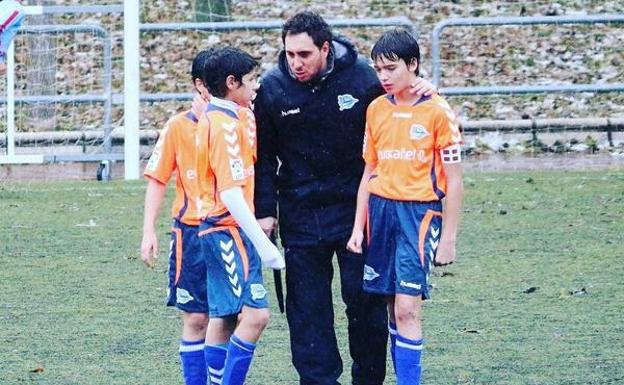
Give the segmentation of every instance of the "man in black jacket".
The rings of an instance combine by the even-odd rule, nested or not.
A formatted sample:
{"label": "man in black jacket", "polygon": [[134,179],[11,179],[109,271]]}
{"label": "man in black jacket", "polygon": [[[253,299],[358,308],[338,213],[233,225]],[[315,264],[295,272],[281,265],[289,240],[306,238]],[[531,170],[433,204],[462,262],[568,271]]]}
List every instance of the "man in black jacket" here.
{"label": "man in black jacket", "polygon": [[[346,305],[350,353],[353,360],[352,375],[354,385],[382,385],[385,376],[387,339],[388,335],[386,309],[382,298],[369,295],[362,291],[364,258],[345,249],[353,224],[359,180],[363,169],[362,150],[366,108],[383,91],[371,66],[359,56],[353,45],[344,39],[333,35],[327,23],[317,14],[303,11],[289,19],[283,27],[282,37],[285,48],[280,55],[278,65],[263,76],[255,103],[258,141],[258,159],[256,170],[255,210],[261,226],[269,235],[274,231],[279,205],[279,224],[281,241],[285,249],[287,294],[286,309],[290,332],[293,363],[299,374],[301,385],[335,385],[342,372],[342,362],[336,342],[331,284],[333,275],[333,257],[336,253],[340,273],[342,298]],[[424,80],[422,87],[430,93],[432,86]]]}

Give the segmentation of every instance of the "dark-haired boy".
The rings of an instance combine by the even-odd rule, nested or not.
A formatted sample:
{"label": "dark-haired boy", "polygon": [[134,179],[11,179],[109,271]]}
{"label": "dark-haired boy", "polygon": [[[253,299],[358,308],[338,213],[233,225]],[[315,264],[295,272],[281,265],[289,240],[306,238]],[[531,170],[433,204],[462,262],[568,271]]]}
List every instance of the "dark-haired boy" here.
{"label": "dark-haired boy", "polygon": [[198,205],[202,219],[199,235],[206,259],[208,274],[208,297],[210,322],[207,331],[205,352],[211,384],[242,385],[249,369],[257,341],[269,320],[268,305],[261,270],[261,261],[268,267],[281,270],[284,266],[283,257],[258,225],[253,213],[254,177],[254,165],[256,158],[256,129],[253,113],[248,108],[255,95],[257,62],[248,54],[236,48],[227,47],[211,50],[206,64],[204,82],[211,95],[211,99],[199,122],[197,141],[198,147],[197,166],[202,197]]}
{"label": "dark-haired boy", "polygon": [[164,198],[169,180],[176,173],[176,189],[172,210],[173,221],[169,254],[169,284],[167,292],[167,306],[175,306],[180,310],[183,326],[179,351],[183,375],[186,385],[205,385],[207,380],[207,370],[203,351],[208,317],[206,286],[206,269],[197,235],[200,219],[196,206],[197,200],[200,196],[197,183],[196,160],[196,134],[198,118],[206,105],[202,100],[208,100],[209,94],[202,80],[208,52],[203,50],[193,60],[191,74],[194,87],[200,97],[195,99],[193,108],[182,112],[169,119],[161,132],[144,172],[147,182],[145,197],[143,235],[141,246],[141,258],[146,265],[153,266],[158,250],[158,241],[155,228],[155,223]]}
{"label": "dark-haired boy", "polygon": [[456,258],[455,243],[462,197],[461,135],[452,110],[444,99],[436,95],[431,97],[413,95],[408,89],[418,74],[420,51],[417,41],[407,31],[395,30],[384,33],[374,46],[371,55],[377,75],[386,93],[373,101],[368,107],[364,148],[365,169],[360,183],[355,221],[348,248],[361,254],[365,224],[368,228],[368,243],[364,273],[364,291],[385,296],[388,306],[391,334],[391,351],[394,361],[398,385],[419,385],[421,372],[420,359],[423,347],[421,320],[422,301],[429,297],[428,278],[431,264],[444,265],[452,263]]}

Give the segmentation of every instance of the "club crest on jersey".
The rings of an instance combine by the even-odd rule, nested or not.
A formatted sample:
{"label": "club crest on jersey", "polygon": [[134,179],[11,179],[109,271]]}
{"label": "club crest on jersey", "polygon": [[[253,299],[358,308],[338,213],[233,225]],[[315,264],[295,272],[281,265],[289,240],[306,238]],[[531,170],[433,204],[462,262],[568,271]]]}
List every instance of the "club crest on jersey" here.
{"label": "club crest on jersey", "polygon": [[359,103],[359,99],[353,97],[352,95],[348,94],[344,94],[342,95],[338,95],[337,98],[340,112],[341,111],[351,109],[358,101]]}
{"label": "club crest on jersey", "polygon": [[410,139],[415,140],[420,140],[430,135],[430,134],[425,128],[425,127],[419,124],[413,124],[410,128]]}
{"label": "club crest on jersey", "polygon": [[242,159],[238,158],[230,158],[229,160],[230,166],[230,170],[232,175],[232,179],[235,181],[243,180],[245,177],[244,167]]}

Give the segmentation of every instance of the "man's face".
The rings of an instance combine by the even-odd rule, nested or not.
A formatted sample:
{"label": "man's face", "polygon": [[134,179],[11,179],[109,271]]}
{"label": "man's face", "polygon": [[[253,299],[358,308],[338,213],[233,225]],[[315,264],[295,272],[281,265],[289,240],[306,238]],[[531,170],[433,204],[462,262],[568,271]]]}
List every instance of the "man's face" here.
{"label": "man's face", "polygon": [[285,48],[287,61],[291,71],[299,82],[307,82],[320,74],[327,67],[327,59],[329,52],[329,42],[325,42],[320,48],[315,45],[311,37],[306,33],[294,34],[296,35],[288,34],[285,38]]}
{"label": "man's face", "polygon": [[377,74],[379,80],[386,93],[391,94],[396,94],[408,89],[415,76],[414,74],[418,64],[415,60],[413,63],[407,64],[401,58],[395,61],[384,57],[378,57],[374,63],[374,68]]}

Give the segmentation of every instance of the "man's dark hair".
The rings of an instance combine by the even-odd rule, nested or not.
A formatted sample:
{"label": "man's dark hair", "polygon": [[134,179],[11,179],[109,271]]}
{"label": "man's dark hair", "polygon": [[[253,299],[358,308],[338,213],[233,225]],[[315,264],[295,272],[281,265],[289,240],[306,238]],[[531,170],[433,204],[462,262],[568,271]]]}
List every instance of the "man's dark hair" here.
{"label": "man's dark hair", "polygon": [[258,62],[249,54],[237,48],[231,47],[224,47],[222,48],[213,48],[208,51],[208,56],[206,59],[202,79],[209,92],[216,97],[225,97],[227,92],[226,80],[231,74],[238,82],[242,82],[242,77],[253,71],[258,66]]}
{"label": "man's dark hair", "polygon": [[419,75],[420,61],[420,51],[418,43],[412,34],[405,30],[399,29],[395,29],[386,32],[380,37],[373,47],[371,53],[371,58],[374,62],[379,59],[382,58],[393,61],[403,60],[408,65],[415,60],[419,63],[414,74]]}
{"label": "man's dark hair", "polygon": [[204,69],[208,58],[211,53],[207,50],[203,50],[198,53],[192,62],[191,75],[194,84],[195,79],[199,79],[203,81]]}
{"label": "man's dark hair", "polygon": [[317,13],[310,11],[304,11],[296,14],[286,21],[282,29],[282,41],[285,45],[285,39],[287,35],[297,35],[303,33],[307,33],[312,39],[315,45],[320,49],[325,42],[331,43],[333,36],[331,29],[325,20]]}

